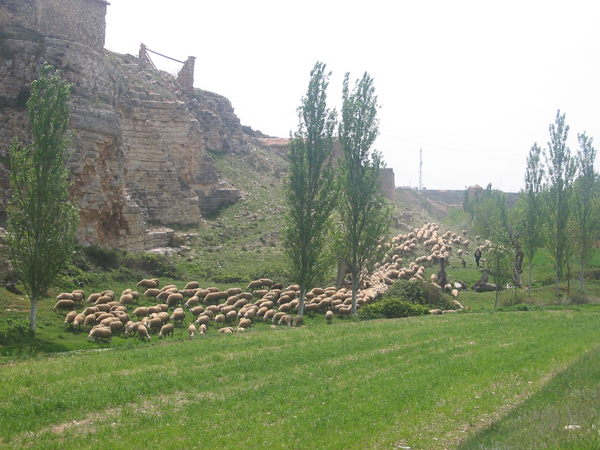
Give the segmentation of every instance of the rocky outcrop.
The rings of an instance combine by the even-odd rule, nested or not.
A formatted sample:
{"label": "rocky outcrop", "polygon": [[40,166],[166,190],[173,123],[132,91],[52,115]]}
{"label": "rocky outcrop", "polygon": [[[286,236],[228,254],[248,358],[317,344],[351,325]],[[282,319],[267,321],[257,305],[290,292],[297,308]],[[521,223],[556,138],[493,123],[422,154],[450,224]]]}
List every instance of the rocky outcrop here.
{"label": "rocky outcrop", "polygon": [[0,34],[0,205],[0,214],[6,208],[9,196],[9,146],[14,136],[27,143],[31,139],[25,103],[31,82],[37,75],[41,62],[47,61],[62,72],[63,77],[73,84],[71,103],[71,128],[73,135],[69,164],[72,175],[72,192],[80,207],[80,225],[76,236],[82,244],[98,244],[106,247],[138,250],[166,244],[173,232],[163,225],[198,223],[202,214],[210,212],[221,205],[236,201],[240,195],[232,186],[221,184],[214,162],[206,150],[239,154],[247,153],[247,144],[239,122],[229,101],[221,96],[201,90],[186,93],[172,76],[149,67],[136,57],[116,54],[63,39],[44,37],[26,30],[7,27]]}

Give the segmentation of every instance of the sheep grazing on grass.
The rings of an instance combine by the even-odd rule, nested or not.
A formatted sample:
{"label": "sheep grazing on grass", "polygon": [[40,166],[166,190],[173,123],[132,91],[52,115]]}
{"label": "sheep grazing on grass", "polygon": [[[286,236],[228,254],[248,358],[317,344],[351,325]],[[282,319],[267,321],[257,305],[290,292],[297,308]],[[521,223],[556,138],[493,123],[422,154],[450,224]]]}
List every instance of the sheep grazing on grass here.
{"label": "sheep grazing on grass", "polygon": [[142,339],[144,338],[148,340],[146,341],[150,341],[151,340],[151,336],[149,334],[148,330],[145,325],[144,325],[140,323],[137,327],[137,332],[140,338]]}
{"label": "sheep grazing on grass", "polygon": [[193,322],[201,326],[202,325],[208,325],[210,321],[210,319],[207,315],[203,314],[198,317],[198,319]]}
{"label": "sheep grazing on grass", "polygon": [[158,337],[160,339],[164,337],[166,337],[170,334],[173,335],[174,328],[173,324],[168,323],[161,326]]}
{"label": "sheep grazing on grass", "polygon": [[293,319],[292,324],[295,328],[304,324],[303,316],[301,315],[296,315]]}
{"label": "sheep grazing on grass", "polygon": [[110,328],[106,327],[95,327],[88,333],[88,340],[91,341],[106,340],[104,341],[110,342],[112,337],[112,332]]}
{"label": "sheep grazing on grass", "polygon": [[457,300],[458,296],[459,296],[459,292],[458,289],[452,289],[451,293],[453,298],[455,299],[453,300]]}
{"label": "sheep grazing on grass", "polygon": [[77,312],[73,310],[66,314],[64,324],[67,325],[71,326],[75,318],[78,314]]}
{"label": "sheep grazing on grass", "polygon": [[196,327],[192,322],[188,327],[189,338],[192,339],[197,331]]}
{"label": "sheep grazing on grass", "polygon": [[109,325],[113,335],[122,334],[120,333],[124,331],[124,326],[122,322],[118,320],[114,321],[112,321]]}
{"label": "sheep grazing on grass", "polygon": [[216,323],[220,325],[224,324],[226,320],[226,316],[222,314],[217,314],[214,319]]}
{"label": "sheep grazing on grass", "polygon": [[190,311],[195,318],[204,312],[204,307],[202,306],[195,306],[191,308],[190,308],[189,312]]}
{"label": "sheep grazing on grass", "polygon": [[67,299],[63,299],[57,301],[53,309],[54,312],[67,310],[71,310],[75,307],[75,302],[72,300]]}
{"label": "sheep grazing on grass", "polygon": [[179,322],[182,324],[186,323],[185,322],[185,315],[186,317],[185,311],[181,308],[176,308],[173,312],[171,316],[171,320],[175,323]]}
{"label": "sheep grazing on grass", "polygon": [[184,289],[199,289],[200,287],[200,286],[199,282],[195,281],[190,281],[185,285]]}
{"label": "sheep grazing on grass", "polygon": [[137,287],[144,287],[149,289],[153,289],[158,288],[158,281],[156,280],[157,281],[150,279],[142,279],[137,283]]}
{"label": "sheep grazing on grass", "polygon": [[453,300],[451,304],[459,309],[465,309],[463,305],[458,301],[457,300]]}
{"label": "sheep grazing on grass", "polygon": [[85,321],[85,317],[81,314],[77,314],[73,321],[73,326],[78,329],[81,329],[83,326]]}
{"label": "sheep grazing on grass", "polygon": [[218,333],[226,333],[231,334],[229,333],[234,333],[234,329],[231,327],[224,327],[220,329],[219,328]]}
{"label": "sheep grazing on grass", "polygon": [[198,328],[198,331],[199,335],[205,335],[207,331],[207,326],[205,324],[201,324]]}
{"label": "sheep grazing on grass", "polygon": [[148,316],[149,312],[147,307],[138,307],[131,313],[134,315],[138,317],[139,318],[143,317]]}
{"label": "sheep grazing on grass", "polygon": [[327,310],[325,314],[326,319],[328,323],[331,323],[333,319],[334,315],[332,310]]}
{"label": "sheep grazing on grass", "polygon": [[250,328],[252,324],[251,320],[247,319],[241,319],[239,323],[237,328],[234,330],[237,331],[240,329],[246,329]]}
{"label": "sheep grazing on grass", "polygon": [[276,310],[270,309],[266,311],[263,316],[263,321],[265,321],[273,319],[273,318],[277,312],[275,311]]}
{"label": "sheep grazing on grass", "polygon": [[[273,316],[272,314],[272,323],[275,325],[277,325],[282,317],[286,315],[285,312],[275,312]],[[266,318],[266,315],[265,316]]]}
{"label": "sheep grazing on grass", "polygon": [[286,325],[291,326],[293,321],[293,316],[288,314],[286,314],[280,318],[278,324],[281,325]]}

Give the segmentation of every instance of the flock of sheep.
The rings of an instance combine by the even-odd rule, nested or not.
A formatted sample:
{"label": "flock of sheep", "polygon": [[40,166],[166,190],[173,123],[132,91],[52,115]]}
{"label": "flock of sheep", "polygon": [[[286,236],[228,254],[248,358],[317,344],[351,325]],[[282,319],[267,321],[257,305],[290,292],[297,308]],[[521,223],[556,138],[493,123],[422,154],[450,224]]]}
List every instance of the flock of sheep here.
{"label": "flock of sheep", "polygon": [[[118,296],[111,290],[91,294],[86,298],[82,289],[60,294],[54,307],[55,312],[68,311],[64,322],[66,326],[89,330],[88,339],[92,341],[110,341],[113,335],[136,336],[150,342],[154,333],[161,339],[173,334],[176,326],[187,327],[190,338],[207,333],[210,326],[215,325],[219,333],[233,333],[249,329],[256,320],[270,321],[273,327],[278,325],[299,326],[303,325],[303,316],[295,315],[299,302],[300,286],[294,285],[286,287],[267,278],[253,281],[248,285],[245,291],[240,288],[231,288],[224,290],[214,287],[202,289],[197,281],[188,282],[182,290],[173,284],[160,288],[158,279],[142,279],[137,285],[138,290],[126,289]],[[407,234],[395,236],[387,247],[386,257],[366,281],[357,295],[357,304],[359,308],[378,299],[396,279],[425,281],[425,271],[442,261],[449,261],[454,252],[464,263],[463,254],[469,247],[466,230],[460,235],[447,231],[441,234],[437,224],[429,223],[419,229],[415,229]],[[306,293],[305,310],[308,314],[324,313],[326,320],[330,323],[335,316],[342,317],[351,315],[352,292],[346,288],[329,287],[325,288],[316,287]],[[462,283],[444,283],[443,287],[437,284],[439,274],[431,273],[431,283],[453,295],[453,305],[458,309],[464,308],[458,301],[459,290],[467,287]],[[439,314],[456,310],[430,310],[431,314]],[[138,306],[141,299],[151,302],[151,306]],[[76,305],[81,307],[81,313],[75,310]],[[403,263],[405,259],[412,259],[408,264]],[[421,256],[415,255],[427,252]]]}

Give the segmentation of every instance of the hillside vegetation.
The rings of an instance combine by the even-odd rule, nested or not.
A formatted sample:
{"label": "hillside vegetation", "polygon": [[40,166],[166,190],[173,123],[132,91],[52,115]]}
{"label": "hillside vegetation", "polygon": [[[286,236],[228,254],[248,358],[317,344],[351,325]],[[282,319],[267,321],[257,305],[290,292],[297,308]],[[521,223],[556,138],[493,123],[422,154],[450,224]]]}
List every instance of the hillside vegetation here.
{"label": "hillside vegetation", "polygon": [[[186,328],[179,325],[167,340],[116,337],[109,343],[88,342],[86,332],[63,325],[64,314],[54,313],[51,297],[39,304],[37,336],[20,337],[19,330],[27,331],[28,299],[0,288],[0,376],[4,381],[0,396],[1,448],[78,448],[128,447],[132,446],[210,448],[341,448],[508,449],[539,448],[583,449],[599,447],[600,414],[595,406],[600,395],[600,342],[597,332],[600,284],[600,252],[596,252],[588,273],[586,294],[579,294],[562,283],[559,303],[552,293],[553,265],[546,251],[539,251],[534,261],[534,287],[531,299],[523,291],[501,290],[499,308],[494,308],[494,293],[461,292],[458,300],[471,309],[443,315],[427,315],[402,319],[359,321],[337,318],[329,325],[322,312],[305,316],[305,327],[275,327],[258,319],[248,331],[226,336],[212,330],[206,335],[189,340]],[[242,157],[213,154],[222,177],[244,193],[244,200],[215,213],[197,227],[178,228],[173,247],[150,254],[132,254],[95,248],[81,249],[49,295],[82,287],[88,293],[111,289],[118,293],[134,286],[140,278],[159,277],[162,285],[175,284],[181,289],[188,280],[197,280],[204,286],[245,288],[250,280],[265,276],[289,284],[279,234],[283,212],[281,188],[286,171],[286,161],[276,153],[257,148]],[[393,236],[433,220],[416,194],[399,195],[394,211]],[[447,269],[451,282],[461,281],[470,286],[482,276],[469,252],[465,252],[465,265],[453,257]],[[438,268],[427,268],[427,278]]]}

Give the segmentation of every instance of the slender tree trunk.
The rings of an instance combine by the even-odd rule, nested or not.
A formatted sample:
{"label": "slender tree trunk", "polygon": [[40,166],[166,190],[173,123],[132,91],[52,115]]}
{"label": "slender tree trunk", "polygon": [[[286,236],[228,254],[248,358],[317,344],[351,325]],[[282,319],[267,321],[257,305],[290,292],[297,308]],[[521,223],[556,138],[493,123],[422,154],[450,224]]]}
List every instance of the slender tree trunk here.
{"label": "slender tree trunk", "polygon": [[30,333],[35,334],[36,325],[36,321],[37,305],[38,302],[37,298],[31,297],[31,303],[30,324]]}
{"label": "slender tree trunk", "polygon": [[298,307],[298,314],[302,316],[304,315],[304,308],[306,291],[306,287],[302,286],[300,292],[300,297]]}
{"label": "slender tree trunk", "polygon": [[338,258],[338,265],[336,281],[336,285],[339,289],[342,287],[347,267],[344,259],[340,258]]}
{"label": "slender tree trunk", "polygon": [[529,265],[529,275],[528,292],[528,296],[530,299],[531,295],[532,279],[532,261],[530,258]]}
{"label": "slender tree trunk", "polygon": [[499,284],[497,284],[496,288],[495,299],[494,308],[497,308],[499,296]]}
{"label": "slender tree trunk", "polygon": [[581,261],[580,280],[580,292],[582,292],[583,294],[584,288],[584,267],[585,265],[583,260]]}
{"label": "slender tree trunk", "polygon": [[555,297],[558,297],[559,295],[559,265],[557,261],[556,265],[555,274]]}
{"label": "slender tree trunk", "polygon": [[353,273],[352,282],[352,306],[351,313],[353,316],[357,314],[357,302],[358,286],[359,282],[358,279],[359,277],[357,273],[356,277]]}

